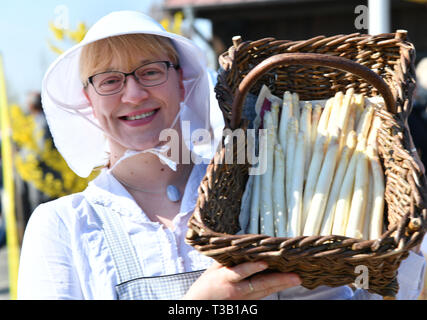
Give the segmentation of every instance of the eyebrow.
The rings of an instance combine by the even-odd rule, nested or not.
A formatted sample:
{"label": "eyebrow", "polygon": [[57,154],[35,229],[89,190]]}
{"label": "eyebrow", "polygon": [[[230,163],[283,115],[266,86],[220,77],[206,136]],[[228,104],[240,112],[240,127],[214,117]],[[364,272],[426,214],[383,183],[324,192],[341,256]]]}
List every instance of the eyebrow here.
{"label": "eyebrow", "polygon": [[[152,60],[154,59],[149,60],[147,59],[143,59],[145,60],[140,60],[139,64],[137,64],[139,65],[135,67],[132,69],[138,68],[138,66],[140,66],[150,63],[156,62],[158,60]],[[119,70],[111,68],[109,68],[102,72],[105,72],[116,71],[120,72]]]}
{"label": "eyebrow", "polygon": [[139,62],[142,64],[146,64],[151,62],[155,62],[157,60],[148,60],[146,59]]}
{"label": "eyebrow", "polygon": [[[118,70],[113,68],[108,68],[102,71],[95,72],[92,76],[103,73],[108,72],[122,72]],[[140,62],[139,66],[143,66],[142,65],[158,61],[153,59],[149,60],[150,59],[143,59],[145,60],[140,60]],[[136,68],[138,68],[137,66]]]}

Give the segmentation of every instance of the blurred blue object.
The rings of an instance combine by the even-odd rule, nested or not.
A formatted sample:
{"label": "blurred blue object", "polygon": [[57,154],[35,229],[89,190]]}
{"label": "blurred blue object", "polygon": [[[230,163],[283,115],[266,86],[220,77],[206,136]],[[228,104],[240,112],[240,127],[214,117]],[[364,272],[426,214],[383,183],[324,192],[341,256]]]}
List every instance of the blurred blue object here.
{"label": "blurred blue object", "polygon": [[254,128],[253,120],[254,121],[256,117],[255,105],[258,97],[254,94],[248,93],[246,97],[246,99],[244,103],[242,117],[244,119],[249,120],[249,129]]}

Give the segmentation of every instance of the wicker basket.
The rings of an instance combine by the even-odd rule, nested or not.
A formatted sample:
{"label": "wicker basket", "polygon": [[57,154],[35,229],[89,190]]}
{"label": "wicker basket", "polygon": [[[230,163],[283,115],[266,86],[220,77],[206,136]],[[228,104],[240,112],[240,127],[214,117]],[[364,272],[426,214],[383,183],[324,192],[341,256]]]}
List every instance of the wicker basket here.
{"label": "wicker basket", "polygon": [[352,284],[357,279],[356,266],[365,265],[369,272],[369,291],[392,299],[398,291],[397,270],[402,260],[408,256],[408,251],[422,241],[426,228],[426,180],[423,168],[416,153],[406,121],[411,110],[413,91],[415,87],[414,57],[415,53],[413,45],[407,41],[405,30],[373,36],[360,34],[338,35],[331,37],[320,36],[304,41],[288,41],[271,38],[243,42],[238,38],[233,38],[234,45],[219,58],[221,66],[215,91],[228,129],[248,128],[248,121],[241,118],[243,105],[247,93],[257,94],[263,84],[267,85],[274,95],[281,96],[285,90],[298,93],[301,100],[329,99],[337,92],[353,87],[356,93],[363,93],[367,96],[383,95],[386,107],[376,110],[383,122],[377,140],[386,180],[385,201],[386,231],[379,239],[367,241],[340,236],[305,236],[290,238],[280,238],[263,235],[245,234],[235,235],[239,230],[239,216],[242,197],[248,177],[249,164],[224,164],[225,148],[220,149],[210,164],[199,188],[199,195],[196,209],[189,222],[187,242],[204,254],[227,266],[231,266],[247,261],[263,260],[269,262],[269,269],[297,273],[301,277],[303,286],[310,289],[325,285],[333,287]]}

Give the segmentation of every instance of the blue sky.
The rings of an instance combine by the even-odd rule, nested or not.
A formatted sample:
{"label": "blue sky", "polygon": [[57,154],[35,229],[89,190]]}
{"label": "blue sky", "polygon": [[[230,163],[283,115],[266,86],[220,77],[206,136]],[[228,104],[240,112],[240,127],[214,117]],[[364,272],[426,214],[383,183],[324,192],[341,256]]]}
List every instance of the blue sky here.
{"label": "blue sky", "polygon": [[71,46],[72,42],[57,42],[48,27],[49,21],[59,21],[59,15],[64,12],[68,13],[69,27],[74,30],[77,26],[78,22],[83,21],[89,26],[96,22],[101,17],[112,11],[132,9],[148,13],[152,4],[161,3],[162,0],[45,0],[38,1],[26,0],[8,1],[0,0],[0,54],[2,55],[8,89],[9,103],[18,103],[24,107],[26,93],[32,90],[39,90],[41,81],[45,71],[57,56],[48,46],[48,40],[62,49],[66,49]]}

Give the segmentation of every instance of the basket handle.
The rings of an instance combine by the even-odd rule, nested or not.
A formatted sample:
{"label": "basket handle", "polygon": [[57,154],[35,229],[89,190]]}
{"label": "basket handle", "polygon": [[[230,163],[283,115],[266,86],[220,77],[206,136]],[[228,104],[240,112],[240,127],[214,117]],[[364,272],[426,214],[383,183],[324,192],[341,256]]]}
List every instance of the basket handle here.
{"label": "basket handle", "polygon": [[313,53],[282,53],[270,57],[264,60],[255,67],[244,77],[239,86],[233,100],[232,109],[231,129],[236,129],[241,119],[242,105],[248,92],[252,86],[262,75],[279,65],[303,65],[324,66],[349,72],[359,76],[377,89],[384,99],[386,108],[391,113],[396,113],[396,106],[394,97],[389,87],[381,77],[368,68],[351,60],[342,57]]}

